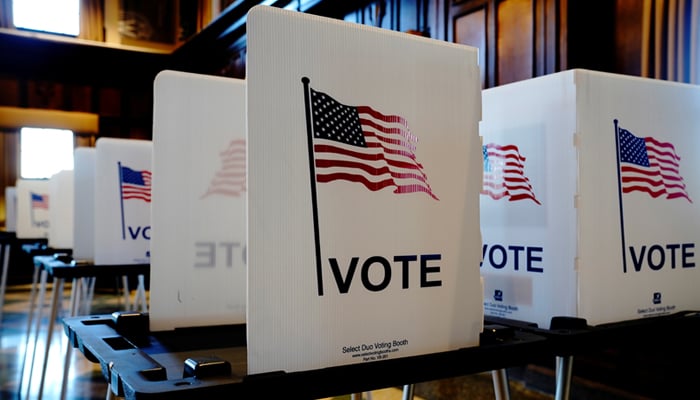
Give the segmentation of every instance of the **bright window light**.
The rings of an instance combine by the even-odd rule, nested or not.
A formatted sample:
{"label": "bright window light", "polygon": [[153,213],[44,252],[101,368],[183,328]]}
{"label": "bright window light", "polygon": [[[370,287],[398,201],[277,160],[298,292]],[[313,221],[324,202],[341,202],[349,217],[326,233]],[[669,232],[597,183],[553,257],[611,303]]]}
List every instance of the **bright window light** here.
{"label": "bright window light", "polygon": [[50,129],[42,128],[29,128],[25,127],[20,130],[20,174],[23,179],[47,179],[56,173],[62,170],[73,170],[74,135],[71,130]]}
{"label": "bright window light", "polygon": [[74,36],[78,36],[80,29],[79,30],[80,0],[12,0],[13,4],[13,22],[16,27],[26,29],[56,33]]}

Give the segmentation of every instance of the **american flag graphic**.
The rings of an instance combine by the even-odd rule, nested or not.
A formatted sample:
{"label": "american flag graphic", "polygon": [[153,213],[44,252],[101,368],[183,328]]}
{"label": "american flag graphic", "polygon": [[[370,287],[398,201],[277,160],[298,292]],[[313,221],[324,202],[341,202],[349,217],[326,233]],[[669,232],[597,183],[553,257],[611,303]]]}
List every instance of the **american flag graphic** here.
{"label": "american flag graphic", "polygon": [[48,209],[49,207],[48,198],[48,194],[39,194],[31,192],[31,208],[34,209]]}
{"label": "american flag graphic", "polygon": [[212,195],[221,195],[231,197],[240,197],[246,190],[246,144],[244,139],[237,139],[230,142],[227,149],[219,153],[221,161],[221,166],[212,179],[206,192],[202,198]]}
{"label": "american flag graphic", "polygon": [[626,129],[619,128],[620,174],[623,194],[637,191],[644,192],[654,198],[662,198],[667,199],[684,198],[692,203],[686,190],[686,186],[680,173],[680,158],[676,153],[674,146],[670,143],[657,140],[651,137],[638,137]]}
{"label": "american flag graphic", "polygon": [[341,180],[359,183],[371,191],[378,191],[391,186],[394,193],[400,194],[422,192],[427,194],[435,200],[439,200],[432,190],[422,166],[417,160],[415,154],[417,138],[411,133],[405,118],[397,115],[386,115],[368,106],[349,106],[340,103],[327,94],[310,89],[312,118],[313,146],[315,157],[316,181],[322,183]]}
{"label": "american flag graphic", "polygon": [[151,202],[151,172],[146,170],[141,171],[132,169],[128,167],[120,165],[121,183],[121,196],[123,200],[134,199],[138,199],[147,202]]}
{"label": "american flag graphic", "polygon": [[510,201],[531,200],[537,204],[542,205],[536,197],[529,180],[524,174],[526,158],[520,154],[518,147],[515,145],[498,145],[490,142],[489,144],[482,146],[483,158],[483,170],[484,172],[482,194],[487,195],[493,199],[497,200],[505,198]]}

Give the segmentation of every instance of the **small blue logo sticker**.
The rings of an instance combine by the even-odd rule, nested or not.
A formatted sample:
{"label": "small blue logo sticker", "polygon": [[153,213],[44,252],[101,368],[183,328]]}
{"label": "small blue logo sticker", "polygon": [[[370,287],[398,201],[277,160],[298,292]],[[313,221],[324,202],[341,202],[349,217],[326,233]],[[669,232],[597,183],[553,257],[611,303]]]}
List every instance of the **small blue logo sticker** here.
{"label": "small blue logo sticker", "polygon": [[497,288],[494,293],[494,300],[497,301],[503,301],[503,294],[502,290],[498,290]]}

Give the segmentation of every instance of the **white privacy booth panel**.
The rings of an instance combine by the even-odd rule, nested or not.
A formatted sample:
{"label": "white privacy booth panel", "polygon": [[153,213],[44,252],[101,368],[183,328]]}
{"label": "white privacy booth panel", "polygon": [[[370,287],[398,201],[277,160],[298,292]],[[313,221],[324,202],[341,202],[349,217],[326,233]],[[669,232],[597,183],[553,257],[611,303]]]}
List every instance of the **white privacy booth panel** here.
{"label": "white privacy booth panel", "polygon": [[547,329],[553,316],[581,317],[592,325],[650,317],[697,309],[700,305],[696,284],[700,278],[697,254],[700,220],[700,159],[697,155],[700,148],[700,86],[583,70],[570,70],[483,91],[484,188],[481,198],[481,219],[484,242],[482,272],[485,283],[485,314],[533,322]]}
{"label": "white privacy booth panel", "polygon": [[18,179],[16,183],[17,197],[17,229],[16,234],[17,238],[48,238],[50,221],[49,212],[50,203],[48,179]]}
{"label": "white privacy booth panel", "polygon": [[245,323],[246,275],[246,202],[245,82],[241,80],[164,70],[155,78],[154,93],[153,174],[155,178],[152,196],[151,285],[149,322],[151,330],[155,331],[186,327]]}
{"label": "white privacy booth panel", "polygon": [[94,261],[96,265],[140,264],[150,263],[150,247],[151,227],[150,214],[151,208],[152,142],[146,140],[111,138],[101,137],[96,142],[95,177],[95,236]]}
{"label": "white privacy booth panel", "polygon": [[253,7],[247,18],[248,196],[248,259],[247,366],[250,374],[282,370],[288,372],[440,352],[477,345],[483,322],[483,311],[479,269],[481,243],[479,225],[479,193],[482,175],[478,123],[481,116],[480,77],[475,48],[269,7]]}

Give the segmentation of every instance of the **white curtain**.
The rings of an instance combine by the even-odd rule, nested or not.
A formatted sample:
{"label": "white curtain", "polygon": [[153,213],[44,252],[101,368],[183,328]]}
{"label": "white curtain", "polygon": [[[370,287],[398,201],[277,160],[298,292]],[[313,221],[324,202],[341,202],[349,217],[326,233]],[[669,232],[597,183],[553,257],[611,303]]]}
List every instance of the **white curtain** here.
{"label": "white curtain", "polygon": [[700,0],[644,0],[644,13],[642,45],[642,76],[688,83],[700,84]]}

